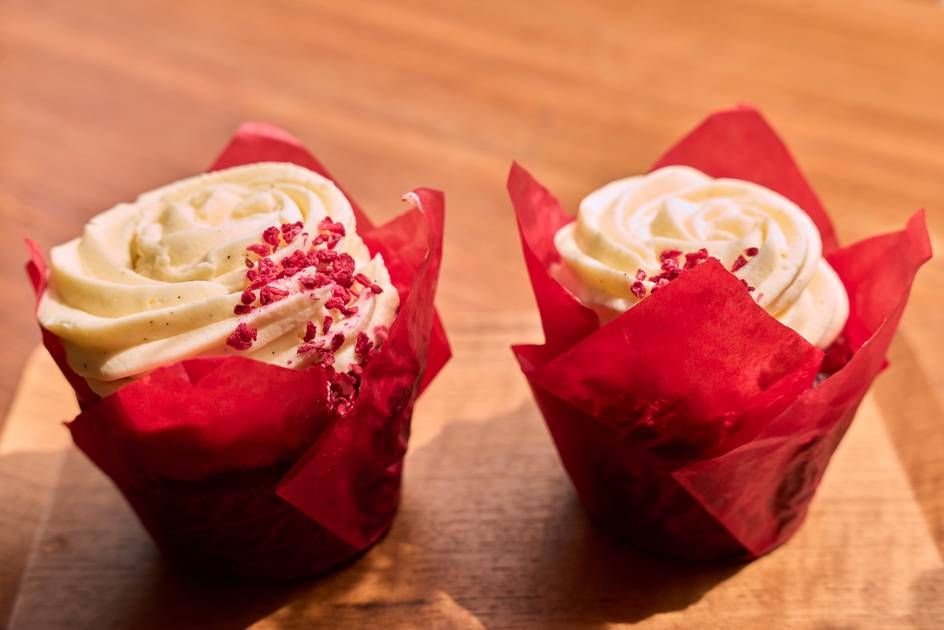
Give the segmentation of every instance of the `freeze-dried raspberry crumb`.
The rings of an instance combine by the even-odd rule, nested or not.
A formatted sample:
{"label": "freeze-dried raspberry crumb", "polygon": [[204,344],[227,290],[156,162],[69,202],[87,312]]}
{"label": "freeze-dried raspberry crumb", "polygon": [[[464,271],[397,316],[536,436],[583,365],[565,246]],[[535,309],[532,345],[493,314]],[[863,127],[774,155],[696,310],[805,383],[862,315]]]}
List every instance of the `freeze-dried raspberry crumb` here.
{"label": "freeze-dried raspberry crumb", "polygon": [[314,241],[312,241],[312,245],[316,246],[320,245],[324,245],[329,249],[334,249],[337,244],[341,241],[341,235],[333,232],[323,232],[317,236],[316,236]]}
{"label": "freeze-dried raspberry crumb", "polygon": [[237,304],[234,308],[234,313],[238,315],[248,314],[252,311],[252,307],[249,305],[241,304]]}
{"label": "freeze-dried raspberry crumb", "polygon": [[333,352],[338,350],[344,343],[346,337],[340,332],[334,335],[331,340],[330,348]]}
{"label": "freeze-dried raspberry crumb", "polygon": [[737,271],[746,265],[748,261],[742,255],[738,255],[731,267],[731,271],[732,273]]}
{"label": "freeze-dried raspberry crumb", "polygon": [[382,287],[371,281],[364,273],[359,273],[354,275],[353,279],[366,288],[372,291],[373,293],[378,294],[383,291]]}
{"label": "freeze-dried raspberry crumb", "polygon": [[336,271],[332,273],[332,278],[334,282],[342,287],[347,288],[351,288],[354,282],[354,277],[349,273],[345,271]]}
{"label": "freeze-dried raspberry crumb", "polygon": [[334,262],[333,267],[336,272],[346,272],[353,275],[356,265],[355,261],[352,256],[346,253],[340,253]]}
{"label": "freeze-dried raspberry crumb", "polygon": [[273,226],[272,227],[266,228],[262,234],[262,239],[274,248],[277,248],[280,244],[280,228]]}
{"label": "freeze-dried raspberry crumb", "polygon": [[332,221],[329,217],[326,217],[319,222],[318,229],[322,231],[330,232],[341,236],[345,236],[345,229],[342,223]]}
{"label": "freeze-dried raspberry crumb", "polygon": [[751,286],[742,278],[740,281],[745,288],[746,288],[748,292],[753,292],[755,289],[755,287]]}
{"label": "freeze-dried raspberry crumb", "polygon": [[246,276],[250,281],[249,289],[256,289],[268,284],[277,278],[279,274],[279,270],[273,261],[268,258],[261,258],[258,262],[257,267],[246,272]]}
{"label": "freeze-dried raspberry crumb", "polygon": [[335,261],[339,256],[337,252],[326,250],[317,250],[315,254],[318,263],[325,264],[331,263]]}
{"label": "freeze-dried raspberry crumb", "polygon": [[254,293],[250,289],[246,289],[241,295],[240,301],[244,305],[250,305],[255,301],[256,297]]}
{"label": "freeze-dried raspberry crumb", "polygon": [[640,299],[645,298],[646,291],[645,287],[641,281],[637,280],[638,281],[633,282],[630,288],[631,293],[636,297]]}
{"label": "freeze-dried raspberry crumb", "polygon": [[366,357],[374,345],[366,333],[362,332],[358,333],[355,343],[355,354],[361,357]]}
{"label": "freeze-dried raspberry crumb", "polygon": [[288,296],[290,292],[271,285],[267,285],[261,289],[259,299],[261,304],[266,305],[280,300]]}
{"label": "freeze-dried raspberry crumb", "polygon": [[676,259],[683,253],[678,250],[666,250],[660,253],[660,262],[664,263],[670,260],[674,261]]}
{"label": "freeze-dried raspberry crumb", "polygon": [[276,264],[269,258],[263,258],[258,261],[258,271],[260,275],[272,275],[276,274],[278,270]]}
{"label": "freeze-dried raspberry crumb", "polygon": [[301,221],[293,223],[285,223],[281,225],[281,232],[283,238],[287,244],[291,243],[302,231],[304,227],[303,223]]}
{"label": "freeze-dried raspberry crumb", "polygon": [[759,252],[759,249],[756,247],[750,247],[745,250],[745,254],[750,257],[756,256]]}
{"label": "freeze-dried raspberry crumb", "polygon": [[271,248],[267,245],[263,243],[253,243],[246,247],[247,251],[254,253],[261,257],[267,256],[272,252]]}
{"label": "freeze-dried raspberry crumb", "polygon": [[309,320],[306,324],[306,330],[303,337],[303,341],[308,342],[312,341],[316,337],[317,333],[317,328],[313,322]]}
{"label": "freeze-dried raspberry crumb", "polygon": [[683,269],[687,270],[706,260],[709,257],[707,249],[701,248],[699,250],[685,254],[685,261]]}
{"label": "freeze-dried raspberry crumb", "polygon": [[662,261],[661,266],[662,275],[667,277],[670,279],[675,279],[681,270],[678,261],[674,258],[667,258]]}
{"label": "freeze-dried raspberry crumb", "polygon": [[227,337],[226,344],[238,350],[246,350],[250,348],[257,338],[257,329],[251,327],[241,322],[231,334]]}
{"label": "freeze-dried raspberry crumb", "polygon": [[325,315],[322,325],[322,334],[326,335],[329,331],[333,323],[333,318],[329,315]]}
{"label": "freeze-dried raspberry crumb", "polygon": [[331,297],[325,304],[325,308],[331,310],[337,310],[342,313],[345,317],[349,317],[357,312],[357,307],[346,307],[346,301],[338,297]]}
{"label": "freeze-dried raspberry crumb", "polygon": [[645,271],[641,269],[637,269],[637,271],[635,275],[635,279],[638,281],[645,281],[647,275]]}
{"label": "freeze-dried raspberry crumb", "polygon": [[300,276],[299,281],[303,288],[310,290],[323,287],[331,284],[331,279],[325,274],[320,272],[313,275]]}
{"label": "freeze-dried raspberry crumb", "polygon": [[653,286],[650,291],[653,294],[657,292],[660,289],[667,285],[670,281],[669,279],[662,277],[658,277],[654,282]]}
{"label": "freeze-dried raspberry crumb", "polygon": [[281,273],[282,277],[291,277],[310,265],[308,259],[305,253],[297,249],[296,251],[282,259],[281,263],[282,271]]}

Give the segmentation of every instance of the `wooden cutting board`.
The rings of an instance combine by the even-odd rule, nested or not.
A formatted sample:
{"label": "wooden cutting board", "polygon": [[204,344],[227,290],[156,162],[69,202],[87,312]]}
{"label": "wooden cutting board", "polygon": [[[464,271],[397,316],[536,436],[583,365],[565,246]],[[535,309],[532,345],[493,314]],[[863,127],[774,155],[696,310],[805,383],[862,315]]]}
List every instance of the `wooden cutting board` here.
{"label": "wooden cutting board", "polygon": [[[401,512],[389,536],[355,564],[322,579],[289,586],[260,586],[203,581],[171,573],[112,484],[73,447],[61,422],[76,412],[69,389],[44,350],[38,349],[29,360],[0,440],[0,557],[4,558],[0,578],[15,587],[0,594],[13,609],[10,628],[88,628],[533,627],[599,627],[618,622],[661,627],[944,627],[944,564],[934,532],[942,523],[912,479],[924,448],[941,445],[939,432],[899,440],[899,420],[922,409],[923,387],[905,341],[895,342],[892,368],[878,379],[830,466],[804,526],[788,544],[750,565],[725,567],[692,566],[645,556],[591,526],[579,505],[537,411],[508,351],[508,341],[539,338],[534,313],[505,313],[483,330],[476,316],[454,317],[449,324],[456,357],[417,405]],[[908,454],[897,444],[912,444]]]}

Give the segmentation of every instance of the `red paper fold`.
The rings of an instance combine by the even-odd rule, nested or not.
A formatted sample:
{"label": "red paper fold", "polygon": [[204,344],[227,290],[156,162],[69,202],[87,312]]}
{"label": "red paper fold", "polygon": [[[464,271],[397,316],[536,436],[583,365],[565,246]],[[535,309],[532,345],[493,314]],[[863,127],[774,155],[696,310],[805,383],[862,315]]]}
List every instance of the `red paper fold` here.
{"label": "red paper fold", "polygon": [[[811,216],[821,232],[827,257],[849,292],[851,313],[841,338],[822,361],[824,354],[758,307],[734,276],[714,261],[699,265],[605,326],[551,277],[550,266],[560,261],[552,241],[555,231],[570,221],[554,197],[517,164],[512,167],[507,185],[516,212],[526,263],[547,338],[542,346],[513,347],[569,474],[587,511],[601,524],[642,547],[673,556],[701,559],[753,559],[786,540],[798,528],[829,460],[875,375],[880,371],[918,268],[932,256],[923,211],[913,215],[904,231],[872,238],[847,248],[838,248],[830,220],[779,138],[755,109],[741,108],[712,115],[657,162],[653,169],[674,163],[693,166],[715,177],[730,177],[759,183],[792,199]],[[818,371],[830,374],[822,383],[813,386]]]}
{"label": "red paper fold", "polygon": [[[158,369],[100,400],[66,364],[59,339],[44,330],[44,342],[75,390],[83,411],[68,425],[75,442],[118,486],[170,561],[202,572],[278,580],[319,573],[360,554],[380,538],[391,525],[399,501],[401,473],[413,405],[418,395],[450,357],[447,339],[432,305],[442,252],[444,198],[438,191],[419,189],[405,196],[414,208],[381,227],[374,227],[353,201],[360,234],[372,253],[381,253],[402,301],[388,338],[365,369],[358,398],[348,415],[339,417],[329,411],[327,374],[321,366],[297,371],[234,356],[189,359]],[[214,164],[213,170],[262,161],[289,161],[331,178],[317,160],[286,132],[260,123],[245,123]],[[40,251],[31,243],[32,259],[27,268],[39,297],[45,289],[46,269]]]}

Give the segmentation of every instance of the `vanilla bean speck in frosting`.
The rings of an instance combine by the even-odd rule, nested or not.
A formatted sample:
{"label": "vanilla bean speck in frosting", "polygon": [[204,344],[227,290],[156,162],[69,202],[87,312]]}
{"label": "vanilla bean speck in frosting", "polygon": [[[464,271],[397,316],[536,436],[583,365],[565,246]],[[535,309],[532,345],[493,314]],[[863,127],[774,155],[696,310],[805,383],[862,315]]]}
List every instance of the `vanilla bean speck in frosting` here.
{"label": "vanilla bean speck in frosting", "polygon": [[52,249],[50,284],[39,305],[39,323],[62,340],[70,367],[102,396],[158,367],[196,356],[235,354],[298,369],[314,362],[332,362],[339,373],[350,369],[372,345],[379,345],[398,308],[398,296],[380,254],[372,257],[357,233],[352,205],[331,181],[303,167],[282,163],[258,163],[192,177],[141,195],[135,202],[121,204],[92,218],[79,238]]}
{"label": "vanilla bean speck in frosting", "polygon": [[695,169],[683,166],[668,166],[644,175],[615,181],[588,195],[580,204],[577,219],[559,230],[554,241],[563,263],[554,270],[557,280],[606,322],[635,305],[659,285],[667,254],[706,251],[707,255],[718,259],[750,288],[755,301],[777,319],[820,348],[827,348],[841,332],[848,316],[848,298],[842,282],[823,257],[819,231],[806,213],[790,200],[762,186],[740,180],[712,178]]}

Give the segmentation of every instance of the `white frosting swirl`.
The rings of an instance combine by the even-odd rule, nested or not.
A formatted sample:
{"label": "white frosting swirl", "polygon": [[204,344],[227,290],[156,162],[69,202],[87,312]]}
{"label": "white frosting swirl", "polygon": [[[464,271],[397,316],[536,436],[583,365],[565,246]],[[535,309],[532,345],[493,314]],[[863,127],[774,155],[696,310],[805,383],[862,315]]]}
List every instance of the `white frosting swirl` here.
{"label": "white frosting swirl", "polygon": [[824,348],[830,345],[843,328],[848,315],[848,298],[840,279],[822,256],[820,235],[814,223],[799,207],[781,195],[753,183],[731,179],[714,179],[688,166],[668,166],[644,175],[615,181],[588,195],[580,204],[577,220],[560,229],[554,239],[564,264],[555,270],[558,280],[606,321],[634,306],[644,296],[631,290],[637,270],[643,270],[648,278],[660,274],[660,253],[671,250],[691,252],[704,248],[750,286],[759,305],[815,345]]}
{"label": "white frosting swirl", "polygon": [[[317,353],[296,354],[309,320],[319,328],[317,342],[341,332],[346,338],[335,354],[335,368],[344,372],[355,360],[355,341],[358,331],[373,336],[379,326],[390,326],[399,302],[380,254],[372,257],[357,233],[351,204],[330,180],[299,166],[281,163],[258,163],[189,178],[141,195],[135,202],[121,204],[92,218],[81,237],[52,249],[50,285],[39,306],[39,322],[62,340],[70,366],[100,394],[107,394],[130,379],[179,360],[204,355],[240,354],[266,362],[295,367],[305,367]],[[233,313],[248,282],[246,275],[247,246],[259,242],[265,228],[302,222],[302,232],[289,243],[281,242],[270,258],[277,264],[297,250],[307,251],[325,216],[345,227],[345,233],[333,250],[353,257],[356,271],[365,274],[381,291],[360,290],[354,301],[358,313],[345,318],[326,306],[332,287],[305,290],[299,285],[304,272],[275,280],[271,285],[289,295],[241,315]],[[241,352],[228,346],[226,341],[240,322],[257,330],[257,338],[248,350]],[[324,316],[332,315],[335,321],[326,337],[321,331]]]}

